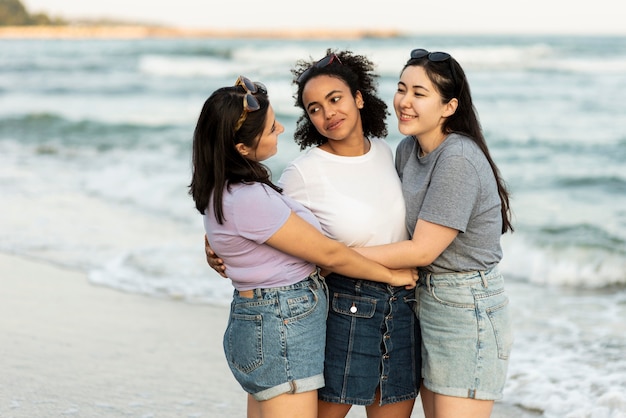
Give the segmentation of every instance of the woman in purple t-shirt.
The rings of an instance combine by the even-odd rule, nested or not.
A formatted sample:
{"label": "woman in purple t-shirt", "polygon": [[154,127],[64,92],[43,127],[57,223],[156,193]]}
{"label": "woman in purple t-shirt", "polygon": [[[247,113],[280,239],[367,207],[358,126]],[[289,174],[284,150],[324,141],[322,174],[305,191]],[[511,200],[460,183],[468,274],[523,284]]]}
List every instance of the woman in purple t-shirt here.
{"label": "woman in purple t-shirt", "polygon": [[193,170],[190,192],[200,213],[204,215],[205,231],[211,246],[221,257],[228,267],[226,273],[235,287],[229,321],[224,337],[224,350],[233,375],[248,394],[248,417],[317,417],[317,389],[324,385],[323,371],[327,301],[324,280],[318,273],[317,266],[343,274],[396,285],[414,287],[417,278],[413,269],[390,270],[361,256],[346,246],[323,235],[318,222],[311,212],[298,203],[282,194],[282,190],[271,182],[269,171],[261,162],[277,152],[277,138],[285,129],[276,119],[265,86],[240,76],[234,86],[217,89],[205,102],[195,128],[193,144]]}

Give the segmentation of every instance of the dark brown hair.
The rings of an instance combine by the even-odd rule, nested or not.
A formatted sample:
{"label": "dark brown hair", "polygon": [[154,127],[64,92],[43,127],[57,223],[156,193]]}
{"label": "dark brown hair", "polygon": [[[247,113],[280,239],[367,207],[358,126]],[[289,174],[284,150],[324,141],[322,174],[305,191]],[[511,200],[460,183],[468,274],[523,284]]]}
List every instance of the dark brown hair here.
{"label": "dark brown hair", "polygon": [[270,170],[262,163],[244,158],[234,146],[241,143],[251,148],[256,148],[259,138],[265,127],[267,112],[270,104],[267,96],[262,90],[254,94],[260,106],[258,110],[247,113],[246,118],[239,130],[235,130],[236,123],[244,111],[243,102],[246,91],[240,86],[219,88],[206,100],[200,113],[193,137],[192,163],[193,167],[192,178],[189,188],[189,194],[194,198],[196,209],[204,215],[213,192],[214,196],[213,207],[217,221],[222,224],[224,219],[222,204],[224,188],[232,184],[250,182],[264,183],[280,193],[282,189],[272,183]]}

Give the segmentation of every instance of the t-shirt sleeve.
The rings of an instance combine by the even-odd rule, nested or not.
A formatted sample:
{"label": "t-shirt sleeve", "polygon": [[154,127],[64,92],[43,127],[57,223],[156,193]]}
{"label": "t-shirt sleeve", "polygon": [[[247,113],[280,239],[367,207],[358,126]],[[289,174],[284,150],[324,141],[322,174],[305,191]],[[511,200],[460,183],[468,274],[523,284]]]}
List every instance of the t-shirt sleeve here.
{"label": "t-shirt sleeve", "polygon": [[260,185],[245,187],[239,190],[235,205],[233,207],[233,217],[238,233],[244,237],[261,245],[274,235],[285,223],[291,214],[291,210],[278,193],[271,188]]}
{"label": "t-shirt sleeve", "polygon": [[480,193],[480,184],[478,175],[474,167],[469,160],[461,156],[451,156],[439,161],[433,173],[429,187],[419,217],[423,220],[456,229],[461,232],[465,232]]}
{"label": "t-shirt sleeve", "polygon": [[306,207],[310,207],[308,194],[306,185],[301,172],[295,165],[290,163],[284,170],[278,182],[278,186],[282,188],[285,195],[290,197]]}

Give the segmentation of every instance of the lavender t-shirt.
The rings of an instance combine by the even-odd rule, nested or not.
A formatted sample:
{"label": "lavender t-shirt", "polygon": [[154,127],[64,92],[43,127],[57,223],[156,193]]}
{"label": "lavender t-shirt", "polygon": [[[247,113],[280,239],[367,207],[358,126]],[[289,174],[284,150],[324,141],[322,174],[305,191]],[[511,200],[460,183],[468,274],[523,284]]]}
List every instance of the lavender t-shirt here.
{"label": "lavender t-shirt", "polygon": [[294,200],[281,194],[261,183],[231,185],[230,190],[225,189],[223,199],[224,223],[220,225],[216,220],[211,199],[203,217],[205,229],[210,245],[224,261],[226,268],[225,273],[232,281],[234,287],[239,290],[285,286],[299,282],[315,270],[315,265],[269,246],[264,243],[284,225],[292,211],[321,232],[320,224],[310,211]]}

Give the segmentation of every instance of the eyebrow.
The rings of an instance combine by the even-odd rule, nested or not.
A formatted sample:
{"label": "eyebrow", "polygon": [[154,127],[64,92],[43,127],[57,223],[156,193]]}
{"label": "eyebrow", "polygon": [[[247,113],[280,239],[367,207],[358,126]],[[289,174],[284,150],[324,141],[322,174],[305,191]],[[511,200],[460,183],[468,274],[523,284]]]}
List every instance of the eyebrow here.
{"label": "eyebrow", "polygon": [[[427,88],[421,85],[412,85],[414,86],[410,86],[410,88],[415,89],[422,89],[428,91],[430,91]],[[407,86],[404,82],[400,81],[399,80],[398,85],[403,85],[406,89]]]}
{"label": "eyebrow", "polygon": [[[339,93],[343,93],[342,92],[341,90],[332,90],[324,96],[324,99],[327,99],[335,94]],[[313,105],[317,104],[319,102],[310,102],[306,107],[307,110]]]}

